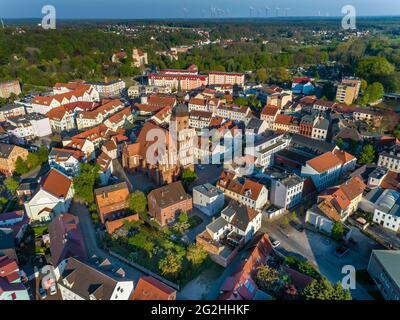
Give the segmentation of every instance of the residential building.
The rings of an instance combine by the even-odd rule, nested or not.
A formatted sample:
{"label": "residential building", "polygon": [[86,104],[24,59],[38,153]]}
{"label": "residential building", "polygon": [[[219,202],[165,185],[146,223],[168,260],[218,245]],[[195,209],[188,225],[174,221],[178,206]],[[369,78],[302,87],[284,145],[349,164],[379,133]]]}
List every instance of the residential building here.
{"label": "residential building", "polygon": [[[397,191],[391,189],[387,189],[382,192],[379,192],[383,189],[378,189],[375,196],[376,200],[374,199],[369,199],[374,202],[374,203],[375,211],[374,209],[373,221],[378,224],[387,229],[397,232],[400,230],[400,193]],[[380,196],[376,198],[377,194]]]}
{"label": "residential building", "polygon": [[25,232],[29,225],[29,219],[23,210],[17,210],[19,211],[3,212],[0,216],[0,229],[5,230],[11,230],[13,238],[18,245],[23,238]]}
{"label": "residential building", "polygon": [[400,263],[400,251],[386,250],[373,250],[367,268],[368,272],[378,288],[382,295],[385,300],[400,300],[400,276],[398,267]]}
{"label": "residential building", "polygon": [[172,288],[151,276],[145,276],[140,278],[137,284],[133,294],[131,300],[176,300],[176,290],[172,289]]}
{"label": "residential building", "polygon": [[[111,185],[100,188],[94,190],[95,199],[99,214],[101,222],[106,225],[108,221],[111,222],[117,220],[122,220],[126,217],[131,215],[129,208],[129,191],[128,186],[126,182],[123,182]],[[134,215],[138,218],[137,214]]]}
{"label": "residential building", "polygon": [[63,93],[47,96],[37,96],[32,99],[31,107],[33,112],[45,114],[54,108],[71,103],[80,101],[89,102],[94,102],[99,101],[100,97],[98,92],[92,86],[84,84],[80,84],[76,90],[70,91]]}
{"label": "residential building", "polygon": [[238,121],[242,121],[246,123],[250,120],[251,112],[250,108],[246,106],[241,106],[233,104],[225,104],[219,106],[216,111],[216,115],[219,117],[223,118],[227,118],[231,120]]}
{"label": "residential building", "polygon": [[28,151],[25,149],[15,145],[0,143],[0,174],[2,174],[6,176],[9,176],[13,174],[15,170],[15,164],[18,158],[21,158],[22,160],[26,160],[28,156]]}
{"label": "residential building", "polygon": [[50,169],[46,176],[41,180],[35,192],[29,200],[24,203],[27,214],[32,221],[43,221],[43,222],[51,220],[60,213],[68,212],[74,193],[73,184],[72,179],[55,169]]}
{"label": "residential building", "polygon": [[114,52],[111,58],[111,61],[114,63],[120,63],[121,61],[122,60],[127,58],[127,53],[123,50],[121,50],[117,52]]}
{"label": "residential building", "polygon": [[50,247],[51,259],[54,266],[58,266],[62,261],[70,257],[76,257],[84,259],[87,258],[87,253],[79,223],[79,219],[78,217],[68,213],[61,213],[50,222],[48,229],[50,240]]}
{"label": "residential building", "polygon": [[113,162],[111,158],[109,157],[107,153],[103,152],[101,152],[101,153],[97,158],[96,162],[99,166],[100,168],[99,173],[99,177],[100,183],[102,186],[107,185],[110,178],[114,170],[113,166]]}
{"label": "residential building", "polygon": [[313,109],[315,110],[322,111],[322,112],[330,110],[334,108],[335,106],[335,102],[324,100],[315,100],[313,105]]}
{"label": "residential building", "polygon": [[132,51],[132,56],[133,64],[136,68],[140,68],[143,67],[148,64],[148,57],[147,52],[143,52],[142,50],[135,48],[133,48]]}
{"label": "residential building", "polygon": [[201,111],[215,113],[217,109],[222,102],[223,101],[217,98],[202,98],[194,97],[189,100],[188,104],[189,112],[194,111]]}
{"label": "residential building", "polygon": [[118,79],[113,81],[107,82],[87,82],[86,84],[92,85],[94,89],[98,92],[101,99],[106,98],[115,98],[120,97],[126,87],[126,83],[122,80]]}
{"label": "residential building", "polygon": [[116,131],[121,128],[125,128],[125,126],[133,123],[134,118],[133,116],[131,107],[125,107],[125,108],[106,119],[104,123],[107,127],[115,131]]}
{"label": "residential building", "polygon": [[0,228],[0,256],[4,255],[10,258],[10,259],[14,259],[18,262],[18,259],[16,251],[16,243],[13,230],[10,228]]}
{"label": "residential building", "polygon": [[245,76],[243,73],[233,73],[214,71],[212,71],[208,73],[208,84],[211,85],[233,85],[244,86]]}
{"label": "residential building", "polygon": [[344,104],[350,105],[354,103],[358,98],[360,90],[361,84],[361,80],[357,78],[344,78],[337,88],[336,100],[337,100],[341,103],[346,103]]}
{"label": "residential building", "polygon": [[305,221],[318,229],[330,234],[335,223],[340,221],[343,222],[352,214],[357,210],[362,200],[364,190],[366,189],[366,186],[360,177],[356,176],[351,178],[341,185],[328,189],[318,196],[317,204],[307,211]]}
{"label": "residential building", "polygon": [[58,286],[63,300],[129,300],[134,288],[134,282],[124,278],[125,272],[120,268],[116,272],[112,272],[113,267],[107,260],[98,265],[71,257],[67,259],[62,263],[62,267],[60,271],[60,277],[58,281]]}
{"label": "residential building", "polygon": [[52,130],[51,125],[49,119],[45,115],[37,113],[30,113],[25,115],[24,115],[13,118],[8,119],[7,122],[11,125],[8,129],[9,132],[18,139],[31,140],[38,137],[43,137],[48,136],[52,134]]}
{"label": "residential building", "polygon": [[239,203],[235,201],[231,201],[227,207],[222,210],[221,216],[206,226],[206,230],[214,241],[220,241],[224,239],[236,246],[241,246],[250,241],[261,227],[262,213],[259,211]]}
{"label": "residential building", "polygon": [[275,131],[282,132],[299,133],[299,127],[300,119],[297,118],[293,116],[282,114],[278,114],[276,117],[273,127],[274,132]]}
{"label": "residential building", "polygon": [[211,112],[203,111],[198,111],[194,110],[190,112],[189,119],[189,125],[191,128],[200,129],[208,128],[210,125],[212,117],[212,113]]}
{"label": "residential building", "polygon": [[313,125],[311,138],[318,140],[326,141],[328,135],[329,125],[329,120],[322,117],[317,117]]}
{"label": "residential building", "polygon": [[54,108],[47,113],[46,112],[46,117],[49,118],[51,126],[53,132],[62,132],[66,131],[67,132],[77,129],[76,121],[75,120],[78,113],[79,112],[87,111],[91,111],[95,109],[99,104],[95,102],[84,102],[78,101],[80,102],[75,102]]}
{"label": "residential building", "polygon": [[0,82],[0,98],[4,98],[6,99],[8,98],[13,94],[17,96],[21,94],[21,89],[20,84],[18,80],[9,80],[11,81]]}
{"label": "residential building", "polygon": [[85,160],[85,156],[83,152],[79,150],[72,149],[56,148],[53,147],[49,154],[48,160],[50,167],[58,170],[69,176],[74,177],[80,174],[80,164]]}
{"label": "residential building", "polygon": [[8,104],[10,105],[5,105],[0,108],[0,122],[6,122],[8,118],[9,119],[25,115],[26,113],[25,107],[23,105],[11,104],[12,105]]}
{"label": "residential building", "polygon": [[277,207],[282,208],[289,209],[299,204],[302,200],[302,195],[304,183],[304,179],[295,174],[292,174],[285,171],[270,171],[266,170],[265,172],[269,177],[271,181],[270,198],[270,202]]}
{"label": "residential building", "polygon": [[267,129],[269,130],[273,130],[274,125],[276,118],[280,112],[280,108],[270,105],[266,105],[263,109],[260,115],[260,119],[266,122],[267,124]]}
{"label": "residential building", "polygon": [[292,79],[292,90],[293,94],[299,94],[310,95],[314,93],[315,89],[314,85],[312,84],[312,80],[308,77],[297,77]]}
{"label": "residential building", "polygon": [[258,119],[260,118],[253,117],[248,122],[246,126],[245,132],[246,136],[259,136],[263,134],[268,128],[268,123],[265,121]]}
{"label": "residential building", "polygon": [[134,106],[137,111],[140,115],[152,115],[167,107],[173,108],[177,104],[177,100],[175,96],[166,95],[157,93],[151,95],[148,97],[141,97],[141,104],[135,104]]}
{"label": "residential building", "polygon": [[256,158],[255,165],[264,168],[270,166],[274,163],[274,155],[279,151],[287,148],[289,144],[290,138],[283,135],[283,134],[275,133],[263,136],[254,142],[254,147],[246,147],[245,152],[246,155],[252,155]]}
{"label": "residential building", "polygon": [[302,177],[311,177],[318,191],[321,191],[332,185],[338,181],[341,173],[342,167],[342,161],[331,152],[327,152],[310,160],[306,161],[306,163],[301,169],[301,173]]}
{"label": "residential building", "polygon": [[0,301],[11,300],[30,300],[29,294],[27,289],[22,283],[21,276],[21,272],[16,261],[6,256],[0,256]]}
{"label": "residential building", "polygon": [[378,165],[379,166],[385,167],[391,171],[398,173],[400,173],[400,145],[394,145],[387,151],[383,151],[383,152],[379,154]]}
{"label": "residential building", "polygon": [[224,196],[223,192],[214,186],[207,182],[206,184],[194,187],[193,190],[193,206],[198,209],[205,214],[209,216],[213,216],[219,213],[222,209],[224,205]]}
{"label": "residential building", "polygon": [[268,192],[267,188],[263,185],[248,178],[245,178],[244,181],[240,181],[233,172],[222,171],[220,179],[217,183],[217,188],[223,191],[226,196],[240,203],[256,210],[261,209],[267,204],[268,200]]}
{"label": "residential building", "polygon": [[88,111],[84,111],[78,112],[76,116],[76,120],[77,128],[80,130],[93,127],[104,123],[106,119],[115,114],[121,110],[125,108],[122,102],[118,99],[113,99],[115,100],[108,101],[100,106],[92,110]]}
{"label": "residential building", "polygon": [[175,220],[179,215],[179,213],[183,212],[190,213],[192,209],[192,199],[185,191],[181,182],[177,181],[169,184],[160,188],[155,189],[150,192],[147,197],[148,201],[149,214],[162,226],[164,226],[175,221]]}

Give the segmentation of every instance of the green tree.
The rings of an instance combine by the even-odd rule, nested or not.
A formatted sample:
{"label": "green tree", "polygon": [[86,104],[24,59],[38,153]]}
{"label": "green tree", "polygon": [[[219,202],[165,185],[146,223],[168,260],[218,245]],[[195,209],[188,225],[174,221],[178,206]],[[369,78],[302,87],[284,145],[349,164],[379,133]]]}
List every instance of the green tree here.
{"label": "green tree", "polygon": [[179,214],[178,221],[173,227],[174,231],[180,234],[184,234],[190,227],[188,216],[186,212],[182,212]]}
{"label": "green tree", "polygon": [[191,244],[187,249],[186,257],[188,261],[192,263],[193,266],[198,266],[202,265],[205,260],[207,259],[208,255],[207,251],[205,251],[202,245],[198,244]]}
{"label": "green tree", "polygon": [[400,139],[400,124],[398,124],[394,130],[393,132],[393,136],[398,139]]}
{"label": "green tree", "polygon": [[360,87],[361,91],[365,91],[368,86],[368,84],[366,80],[363,79],[362,78]]}
{"label": "green tree", "polygon": [[268,77],[267,72],[265,68],[261,68],[263,69],[258,69],[256,72],[256,78],[259,82],[263,83],[267,81]]}
{"label": "green tree", "polygon": [[168,252],[166,256],[167,257],[165,257],[159,261],[159,271],[160,269],[162,275],[172,275],[174,276],[178,274],[182,267],[182,260],[183,259],[176,255],[175,256],[172,252]]}
{"label": "green tree", "polygon": [[367,88],[364,95],[368,97],[368,102],[371,103],[375,102],[383,98],[384,96],[384,88],[382,84],[378,82],[375,82],[370,85]]}
{"label": "green tree", "polygon": [[379,56],[369,56],[371,57],[364,58],[359,61],[356,67],[356,73],[360,76],[368,81],[374,81],[380,77],[392,74],[395,70],[395,66],[389,62],[385,57]]}
{"label": "green tree", "polygon": [[4,208],[8,201],[5,197],[0,197],[0,214],[4,209]]}
{"label": "green tree", "polygon": [[136,191],[129,195],[129,208],[133,211],[131,212],[143,214],[147,212],[147,199],[144,193],[140,191]]}
{"label": "green tree", "polygon": [[374,148],[372,144],[368,144],[364,146],[359,156],[359,163],[362,164],[371,164],[374,160],[375,156],[375,152]]}
{"label": "green tree", "polygon": [[333,226],[331,231],[331,235],[334,240],[337,241],[341,241],[344,235],[344,226],[342,222],[341,221],[337,221]]}
{"label": "green tree", "polygon": [[5,180],[5,185],[7,189],[8,190],[12,193],[14,193],[17,188],[18,188],[19,184],[19,182],[12,177],[10,177]]}
{"label": "green tree", "polygon": [[342,150],[344,143],[343,139],[339,137],[336,141],[336,144],[339,148],[340,149]]}
{"label": "green tree", "polygon": [[314,280],[304,289],[302,293],[302,297],[307,300],[352,300],[351,295],[349,290],[345,290],[339,283],[334,286],[325,278],[324,278],[319,281]]}
{"label": "green tree", "polygon": [[264,291],[268,291],[275,290],[277,286],[278,282],[280,278],[280,274],[278,270],[270,267],[266,265],[264,265],[259,268],[257,272],[255,280],[260,289]]}
{"label": "green tree", "polygon": [[189,168],[185,168],[182,174],[182,180],[185,184],[189,184],[193,182],[197,179],[197,174]]}
{"label": "green tree", "polygon": [[18,157],[15,163],[15,173],[18,175],[22,175],[30,171],[29,170],[27,163],[20,157]]}
{"label": "green tree", "polygon": [[93,165],[88,163],[81,164],[80,174],[73,179],[73,184],[75,192],[75,195],[79,198],[83,200],[87,203],[92,203],[94,200],[93,190],[98,180],[100,168],[98,164]]}

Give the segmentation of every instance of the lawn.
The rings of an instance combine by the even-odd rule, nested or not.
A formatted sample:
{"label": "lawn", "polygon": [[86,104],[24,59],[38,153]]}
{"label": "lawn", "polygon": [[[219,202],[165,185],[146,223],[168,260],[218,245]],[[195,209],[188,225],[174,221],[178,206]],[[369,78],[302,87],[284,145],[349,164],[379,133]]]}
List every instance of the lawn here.
{"label": "lawn", "polygon": [[194,228],[202,223],[203,221],[199,216],[195,215],[190,217],[188,222],[189,222],[191,230],[193,228]]}
{"label": "lawn", "polygon": [[36,226],[31,229],[33,229],[35,238],[41,236],[42,236],[48,232],[48,225],[38,225],[40,226]]}
{"label": "lawn", "polygon": [[[104,247],[115,252],[165,278],[182,286],[183,286],[201,273],[206,268],[212,267],[213,262],[207,257],[200,266],[194,266],[187,258],[187,246],[179,239],[173,240],[171,236],[172,234],[169,229],[155,230],[143,224],[135,230],[130,236],[118,238],[107,236],[103,239],[102,244]],[[163,273],[159,265],[160,261],[169,255],[174,256],[176,261],[181,261],[179,271],[175,273]]]}

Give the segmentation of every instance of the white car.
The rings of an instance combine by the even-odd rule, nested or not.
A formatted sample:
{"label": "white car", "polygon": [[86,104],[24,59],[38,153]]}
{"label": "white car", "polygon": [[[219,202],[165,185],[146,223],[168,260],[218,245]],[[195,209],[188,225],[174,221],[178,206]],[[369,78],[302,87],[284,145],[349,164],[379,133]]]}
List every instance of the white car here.
{"label": "white car", "polygon": [[271,242],[273,243],[272,244],[273,248],[278,248],[276,247],[280,246],[280,241],[276,240],[275,240]]}

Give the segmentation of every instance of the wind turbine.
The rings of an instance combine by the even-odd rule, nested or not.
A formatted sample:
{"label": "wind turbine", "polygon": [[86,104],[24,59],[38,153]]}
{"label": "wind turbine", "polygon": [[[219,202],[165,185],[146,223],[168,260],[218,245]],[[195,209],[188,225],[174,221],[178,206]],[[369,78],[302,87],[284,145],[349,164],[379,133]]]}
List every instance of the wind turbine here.
{"label": "wind turbine", "polygon": [[253,15],[254,7],[250,6],[249,9],[249,14],[251,18]]}
{"label": "wind turbine", "polygon": [[188,16],[188,9],[187,8],[183,8],[184,18],[186,19]]}

